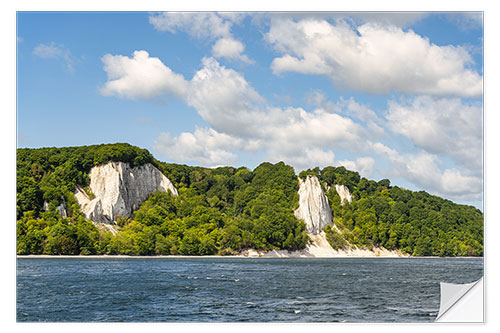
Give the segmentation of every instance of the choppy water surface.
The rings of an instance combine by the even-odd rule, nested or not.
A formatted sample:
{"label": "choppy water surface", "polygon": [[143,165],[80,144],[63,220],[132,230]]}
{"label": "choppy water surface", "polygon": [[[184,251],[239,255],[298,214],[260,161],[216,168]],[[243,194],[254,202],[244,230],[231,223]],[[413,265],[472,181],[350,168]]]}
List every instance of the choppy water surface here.
{"label": "choppy water surface", "polygon": [[43,322],[169,322],[173,321],[188,322],[423,322],[434,321],[439,309],[439,282],[466,283],[478,280],[483,274],[483,259],[434,258],[296,259],[203,258],[101,259],[17,259],[17,321]]}

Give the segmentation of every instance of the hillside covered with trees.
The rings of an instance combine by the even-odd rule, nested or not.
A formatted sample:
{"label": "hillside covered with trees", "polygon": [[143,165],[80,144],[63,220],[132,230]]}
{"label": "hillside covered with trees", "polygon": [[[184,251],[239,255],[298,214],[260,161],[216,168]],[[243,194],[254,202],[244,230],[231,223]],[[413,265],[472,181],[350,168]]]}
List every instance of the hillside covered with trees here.
{"label": "hillside covered with trees", "polygon": [[[296,219],[293,212],[298,206],[298,179],[293,168],[281,162],[276,164],[264,162],[253,170],[247,168],[222,167],[214,169],[159,162],[148,151],[126,144],[107,144],[92,146],[32,149],[17,149],[17,254],[109,254],[154,255],[181,254],[185,255],[234,254],[249,248],[265,251],[273,249],[299,250],[304,248],[309,240],[304,223]],[[442,256],[481,256],[483,252],[483,213],[472,206],[459,205],[424,192],[414,192],[390,185],[390,181],[385,179],[378,182],[360,177],[358,173],[347,170],[343,167],[325,167],[300,172],[300,178],[312,173],[319,178],[330,203],[337,229],[326,226],[327,239],[334,248],[344,248],[350,244],[368,248],[381,246],[417,256],[433,255]],[[134,213],[130,219],[121,218],[117,222],[121,229],[116,235],[102,230],[84,218],[73,195],[76,184],[88,190],[90,168],[109,161],[124,162],[136,167],[151,162],[167,176],[178,190],[179,196],[175,197],[163,192],[153,193]],[[340,184],[348,187],[353,197],[352,203],[341,203],[333,184]],[[63,219],[55,208],[64,201],[68,216]]]}

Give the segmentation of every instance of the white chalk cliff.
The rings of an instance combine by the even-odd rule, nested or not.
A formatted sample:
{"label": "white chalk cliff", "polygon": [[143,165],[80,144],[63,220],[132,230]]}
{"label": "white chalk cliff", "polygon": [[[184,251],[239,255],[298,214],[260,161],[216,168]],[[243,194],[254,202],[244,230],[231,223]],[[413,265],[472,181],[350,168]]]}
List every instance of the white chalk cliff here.
{"label": "white chalk cliff", "polygon": [[306,232],[309,234],[316,235],[320,233],[326,225],[332,224],[333,217],[332,216],[332,211],[327,198],[320,185],[318,178],[312,175],[308,175],[304,181],[299,178],[299,208],[294,212],[296,217],[305,221],[306,225]]}
{"label": "white chalk cliff", "polygon": [[86,218],[95,222],[108,223],[113,223],[119,216],[124,217],[130,217],[133,211],[152,193],[160,190],[167,192],[169,189],[175,197],[179,194],[169,179],[162,174],[156,167],[151,164],[146,164],[142,166],[131,168],[127,163],[119,162],[109,162],[109,163],[92,168],[89,175],[90,179],[90,190],[96,196],[92,200],[81,187],[77,186],[75,196]]}
{"label": "white chalk cliff", "polygon": [[352,197],[349,190],[346,186],[342,185],[335,185],[336,190],[341,200],[341,203],[343,206],[344,202],[352,203]]}

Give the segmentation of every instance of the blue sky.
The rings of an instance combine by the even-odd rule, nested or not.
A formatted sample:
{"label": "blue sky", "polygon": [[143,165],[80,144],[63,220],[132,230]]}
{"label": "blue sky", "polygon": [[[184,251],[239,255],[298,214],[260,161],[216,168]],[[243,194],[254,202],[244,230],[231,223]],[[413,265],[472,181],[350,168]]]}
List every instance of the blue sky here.
{"label": "blue sky", "polygon": [[76,146],[101,143],[126,142],[150,150],[156,158],[163,161],[208,166],[230,165],[254,167],[264,161],[285,161],[298,171],[316,166],[343,165],[370,179],[390,178],[393,184],[442,196],[458,202],[482,207],[483,81],[483,29],[481,13],[243,13],[55,12],[19,12],[17,18],[17,119],[18,147]]}

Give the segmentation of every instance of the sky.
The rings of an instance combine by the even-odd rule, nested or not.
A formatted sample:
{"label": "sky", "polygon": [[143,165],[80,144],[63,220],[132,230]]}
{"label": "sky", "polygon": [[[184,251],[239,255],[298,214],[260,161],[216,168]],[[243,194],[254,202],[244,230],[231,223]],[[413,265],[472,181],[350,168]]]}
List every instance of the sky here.
{"label": "sky", "polygon": [[225,12],[17,12],[17,147],[59,147],[124,142],[147,149],[160,161],[212,167],[225,165],[255,167],[264,161],[275,162],[282,161],[294,167],[296,172],[309,168],[342,165],[369,179],[390,179],[392,184],[414,190],[421,190],[482,209],[483,199],[483,34],[482,13],[470,12],[441,13],[435,12],[358,12],[354,13],[324,12],[305,13]]}

